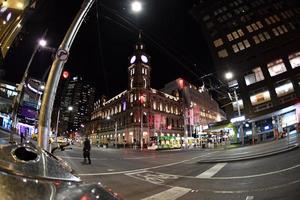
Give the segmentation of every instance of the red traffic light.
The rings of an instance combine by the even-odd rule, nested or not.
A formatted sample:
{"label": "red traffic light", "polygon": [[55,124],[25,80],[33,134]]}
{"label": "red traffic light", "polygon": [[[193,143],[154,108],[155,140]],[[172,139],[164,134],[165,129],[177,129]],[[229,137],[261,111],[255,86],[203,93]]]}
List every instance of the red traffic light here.
{"label": "red traffic light", "polygon": [[66,79],[69,77],[69,72],[68,71],[64,71],[63,74],[63,78]]}

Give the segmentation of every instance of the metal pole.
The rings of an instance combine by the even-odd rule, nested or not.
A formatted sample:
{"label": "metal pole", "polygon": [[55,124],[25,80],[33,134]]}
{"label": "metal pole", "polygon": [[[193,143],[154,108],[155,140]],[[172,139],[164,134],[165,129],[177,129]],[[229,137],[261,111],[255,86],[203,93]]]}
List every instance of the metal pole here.
{"label": "metal pole", "polygon": [[74,39],[80,27],[91,7],[95,0],[84,0],[84,1],[81,7],[72,23],[67,32],[58,50],[50,71],[46,85],[44,94],[42,102],[41,111],[39,117],[39,121],[38,146],[44,149],[48,150],[48,141],[50,129],[51,117],[54,102],[57,88],[59,81],[64,65],[67,60],[68,54]]}
{"label": "metal pole", "polygon": [[143,118],[142,107],[142,103],[141,101],[140,114],[141,128],[140,135],[141,133],[140,138],[141,142],[140,140],[141,147],[141,151],[143,148]]}
{"label": "metal pole", "polygon": [[57,142],[58,133],[58,129],[60,117],[60,108],[58,111],[56,122],[56,129],[55,142]]}
{"label": "metal pole", "polygon": [[[241,121],[239,126],[240,132],[240,134],[242,145],[244,145],[244,137],[243,124]],[[237,106],[238,111],[238,115],[240,118],[241,114],[240,107],[237,94],[236,91],[236,89],[234,89],[234,94]]]}

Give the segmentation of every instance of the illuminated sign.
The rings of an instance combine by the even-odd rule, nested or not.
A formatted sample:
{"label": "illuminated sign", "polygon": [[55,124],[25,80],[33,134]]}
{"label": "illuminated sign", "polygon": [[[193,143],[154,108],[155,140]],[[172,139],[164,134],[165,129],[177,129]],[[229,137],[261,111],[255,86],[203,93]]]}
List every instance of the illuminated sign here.
{"label": "illuminated sign", "polygon": [[229,121],[232,123],[240,122],[245,120],[245,116],[238,116],[240,117],[233,118]]}

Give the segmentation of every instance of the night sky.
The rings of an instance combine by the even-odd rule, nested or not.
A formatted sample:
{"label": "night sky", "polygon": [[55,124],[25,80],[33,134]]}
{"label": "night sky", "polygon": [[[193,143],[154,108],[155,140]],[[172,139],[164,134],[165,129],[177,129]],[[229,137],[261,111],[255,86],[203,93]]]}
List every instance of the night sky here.
{"label": "night sky", "polygon": [[[194,0],[143,0],[143,12],[138,14],[130,12],[130,0],[102,0],[98,10],[100,19],[97,23],[95,4],[81,28],[72,46],[69,59],[65,66],[72,76],[79,75],[96,87],[97,97],[103,94],[111,97],[127,88],[127,76],[128,58],[133,52],[133,47],[138,37],[138,30],[142,28],[147,53],[151,56],[152,76],[151,84],[153,88],[160,89],[168,82],[180,77],[198,85],[197,78],[212,71],[212,64],[207,45],[200,32],[199,26],[189,12],[193,5]],[[47,28],[47,35],[48,45],[52,47],[57,48],[76,13],[80,7],[82,0],[42,0],[38,8],[32,15],[23,29],[25,33],[23,40],[11,48],[3,66],[6,71],[5,80],[19,83],[37,40]],[[51,52],[42,51],[37,53],[30,69],[30,76],[41,79],[51,64]]]}

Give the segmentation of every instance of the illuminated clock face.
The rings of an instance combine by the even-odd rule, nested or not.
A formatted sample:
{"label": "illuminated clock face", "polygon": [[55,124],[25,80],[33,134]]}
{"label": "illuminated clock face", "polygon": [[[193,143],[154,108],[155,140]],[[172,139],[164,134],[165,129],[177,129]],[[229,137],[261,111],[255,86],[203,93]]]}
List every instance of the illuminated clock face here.
{"label": "illuminated clock face", "polygon": [[148,62],[148,58],[144,55],[143,56],[142,54],[141,59],[144,63],[147,63]]}
{"label": "illuminated clock face", "polygon": [[136,56],[132,56],[130,60],[130,62],[131,64],[135,62],[136,58]]}

